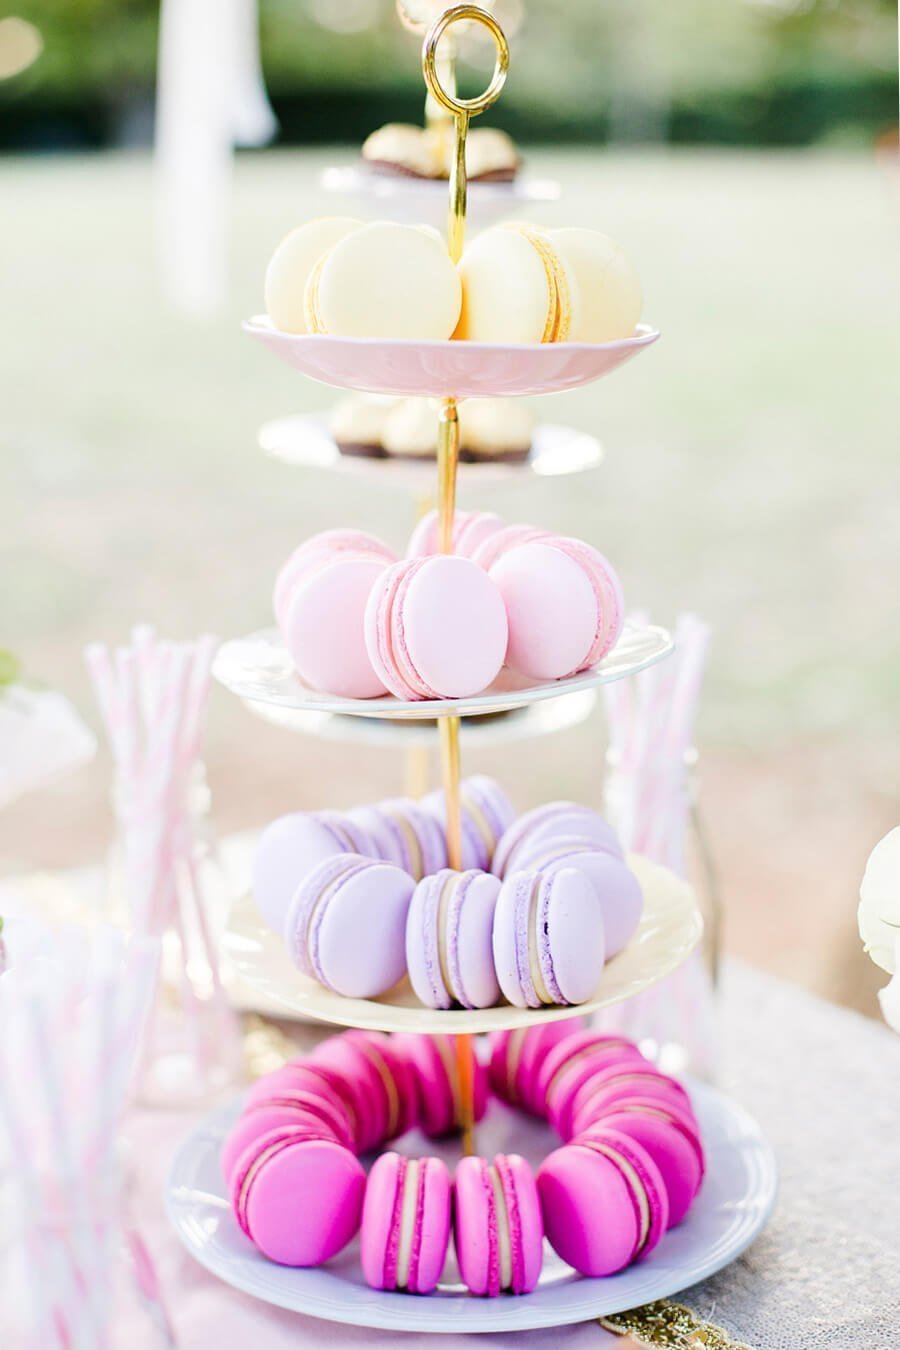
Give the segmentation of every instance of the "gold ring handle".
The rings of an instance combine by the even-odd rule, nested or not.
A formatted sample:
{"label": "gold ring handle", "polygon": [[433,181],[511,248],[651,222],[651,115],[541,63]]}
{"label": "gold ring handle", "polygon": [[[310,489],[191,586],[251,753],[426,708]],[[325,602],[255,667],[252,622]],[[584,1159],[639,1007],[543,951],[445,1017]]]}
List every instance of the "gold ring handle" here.
{"label": "gold ring handle", "polygon": [[[452,114],[471,116],[483,112],[497,99],[506,81],[509,65],[509,48],[505,34],[494,17],[475,4],[461,4],[445,11],[430,29],[423,44],[422,62],[425,81],[435,101]],[[438,72],[437,47],[442,37],[451,26],[462,21],[470,21],[479,24],[488,30],[496,46],[495,66],[489,85],[483,93],[473,98],[459,98],[443,89]]]}

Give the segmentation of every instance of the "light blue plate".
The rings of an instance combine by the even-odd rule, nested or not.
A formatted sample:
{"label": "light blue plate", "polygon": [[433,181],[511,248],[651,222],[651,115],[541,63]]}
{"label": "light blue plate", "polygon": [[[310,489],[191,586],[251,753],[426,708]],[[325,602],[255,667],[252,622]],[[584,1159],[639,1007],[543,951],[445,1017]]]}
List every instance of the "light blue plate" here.
{"label": "light blue plate", "polygon": [[[274,1265],[261,1256],[239,1230],[231,1214],[217,1160],[223,1138],[241,1106],[238,1100],[210,1115],[184,1142],[175,1157],[166,1189],[166,1210],[181,1240],[199,1262],[225,1282],[265,1302],[327,1320],[377,1328],[444,1333],[514,1331],[562,1325],[592,1319],[672,1295],[713,1274],[741,1254],[765,1226],[776,1200],[777,1174],[773,1153],[753,1119],[730,1099],[704,1084],[692,1083],[690,1089],[705,1141],[709,1169],[701,1192],[685,1223],[666,1235],[648,1259],[611,1278],[589,1279],[578,1276],[545,1245],[545,1264],[538,1290],[527,1296],[486,1300],[469,1297],[459,1282],[451,1255],[439,1293],[426,1297],[372,1291],[363,1281],[356,1241],[325,1267],[297,1270]],[[478,1148],[487,1156],[499,1151],[518,1151],[536,1163],[559,1143],[549,1130],[494,1103],[478,1129]],[[452,1166],[459,1148],[440,1145],[412,1133],[397,1145],[399,1152],[441,1152]]]}

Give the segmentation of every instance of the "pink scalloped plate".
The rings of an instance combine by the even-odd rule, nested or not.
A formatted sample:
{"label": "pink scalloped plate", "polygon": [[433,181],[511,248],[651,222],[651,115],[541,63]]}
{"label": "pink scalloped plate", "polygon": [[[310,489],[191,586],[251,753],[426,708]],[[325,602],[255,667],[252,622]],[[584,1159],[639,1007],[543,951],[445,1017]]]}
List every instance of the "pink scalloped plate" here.
{"label": "pink scalloped plate", "polygon": [[276,329],[264,315],[245,322],[243,328],[292,368],[323,384],[373,393],[438,397],[514,397],[557,392],[587,384],[609,374],[659,339],[659,331],[641,323],[632,337],[603,344],[574,343],[501,345],[453,341],[415,341],[286,334]]}

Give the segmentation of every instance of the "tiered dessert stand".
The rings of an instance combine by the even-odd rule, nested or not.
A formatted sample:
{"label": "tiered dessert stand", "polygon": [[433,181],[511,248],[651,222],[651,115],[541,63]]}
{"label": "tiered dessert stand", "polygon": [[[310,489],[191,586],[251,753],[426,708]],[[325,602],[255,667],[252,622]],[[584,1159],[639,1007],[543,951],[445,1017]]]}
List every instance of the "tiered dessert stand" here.
{"label": "tiered dessert stand", "polygon": [[[266,1301],[331,1320],[408,1330],[491,1331],[558,1325],[607,1314],[673,1293],[719,1268],[744,1249],[764,1224],[774,1199],[774,1168],[769,1151],[749,1117],[714,1090],[699,1084],[693,1089],[710,1159],[709,1176],[689,1220],[669,1235],[650,1261],[603,1280],[582,1279],[549,1252],[539,1288],[528,1297],[482,1300],[467,1297],[463,1285],[446,1285],[429,1299],[367,1289],[353,1247],[319,1270],[293,1270],[272,1265],[251,1249],[231,1219],[218,1168],[218,1148],[238,1106],[215,1113],[187,1142],[176,1160],[167,1195],[170,1217],[193,1255],[226,1281]],[[632,942],[605,967],[595,998],[581,1006],[437,1011],[420,1006],[406,982],[376,1000],[353,1000],[334,994],[296,972],[277,936],[264,927],[249,897],[233,910],[226,939],[228,954],[247,984],[288,1013],[336,1025],[454,1035],[464,1108],[462,1142],[465,1152],[474,1152],[473,1087],[474,1034],[585,1014],[631,997],[675,968],[699,942],[702,924],[694,895],[678,877],[640,858],[630,859],[646,893],[643,917]],[[528,395],[565,389],[595,380],[638,354],[659,335],[645,325],[632,338],[601,345],[492,346],[459,342],[382,341],[280,333],[258,318],[245,327],[300,372],[331,385],[388,394],[418,394],[440,399],[437,495],[441,549],[451,551],[459,440],[456,401],[460,397]],[[664,629],[629,628],[599,667],[564,681],[531,685],[507,676],[477,698],[405,703],[393,698],[342,700],[301,685],[276,634],[268,631],[224,644],[214,672],[226,686],[266,716],[314,731],[316,717],[334,734],[369,736],[380,726],[401,745],[423,727],[439,741],[450,866],[460,866],[460,739],[499,712],[520,716],[524,710],[590,697],[600,684],[633,674],[667,655],[673,644]],[[460,5],[442,15],[425,38],[422,67],[431,94],[455,119],[456,150],[450,179],[449,252],[455,261],[461,256],[466,218],[465,142],[469,119],[491,105],[502,90],[508,67],[507,40],[494,18],[473,5]],[[446,29],[463,18],[484,25],[496,44],[496,65],[488,89],[477,98],[460,99],[442,87],[435,53]],[[551,1147],[549,1134],[497,1109],[482,1126],[484,1151],[507,1148],[538,1158]],[[389,472],[384,461],[372,461],[370,472]],[[521,734],[522,727],[510,719],[509,734]]]}

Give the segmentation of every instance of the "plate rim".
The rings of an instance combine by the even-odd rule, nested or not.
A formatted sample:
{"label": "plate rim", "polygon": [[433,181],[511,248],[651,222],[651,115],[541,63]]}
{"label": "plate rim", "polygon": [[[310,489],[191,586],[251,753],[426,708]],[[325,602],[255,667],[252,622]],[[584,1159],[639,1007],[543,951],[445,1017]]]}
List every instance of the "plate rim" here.
{"label": "plate rim", "polygon": [[[322,1306],[313,1298],[311,1308],[303,1308],[276,1296],[265,1297],[241,1275],[228,1277],[191,1242],[181,1224],[175,1197],[176,1173],[185,1155],[197,1137],[229,1119],[240,1101],[240,1096],[207,1113],[180,1142],[165,1177],[163,1198],[166,1217],[184,1248],[204,1269],[224,1283],[261,1302],[301,1315],[335,1324],[433,1334],[496,1333],[561,1327],[617,1313],[635,1306],[634,1295],[623,1291],[618,1302],[615,1295],[598,1310],[587,1311],[580,1305],[561,1310],[530,1304],[531,1295],[516,1299],[481,1300],[463,1295],[432,1300],[395,1292],[368,1290],[369,1297],[352,1319],[341,1315],[337,1302]],[[757,1217],[726,1255],[718,1249],[708,1260],[692,1267],[685,1283],[666,1282],[661,1269],[659,1289],[642,1298],[644,1303],[671,1296],[707,1279],[739,1258],[763,1232],[778,1202],[779,1176],[775,1150],[750,1111],[721,1089],[686,1075],[684,1080],[693,1097],[712,1105],[738,1128],[744,1147],[749,1137],[754,1142],[761,1180],[755,1198]],[[433,1313],[423,1317],[421,1309],[425,1307],[459,1307],[462,1311],[440,1324]],[[609,1292],[611,1276],[600,1278],[580,1277],[578,1284],[603,1285]],[[395,1300],[402,1300],[402,1312],[393,1317],[387,1312]],[[224,1197],[215,1197],[220,1204],[228,1206]],[[479,1320],[479,1311],[491,1320]],[[374,1311],[384,1306],[384,1316]]]}
{"label": "plate rim", "polygon": [[[261,642],[285,648],[276,627],[271,625],[242,636],[226,639],[216,652],[212,669],[213,677],[238,698],[304,711],[339,712],[354,716],[409,720],[428,720],[443,716],[476,717],[513,709],[631,677],[667,658],[675,649],[674,639],[670,631],[657,624],[632,625],[626,624],[616,646],[595,668],[555,681],[547,681],[518,690],[486,692],[462,699],[422,700],[406,703],[389,695],[368,699],[344,699],[307,689],[293,675],[294,689],[284,694],[261,693],[222,675],[228,652],[238,643]],[[604,669],[625,636],[653,635],[659,643],[658,648],[620,672]],[[284,663],[289,666],[289,658],[285,649]],[[481,711],[465,710],[473,704]]]}

